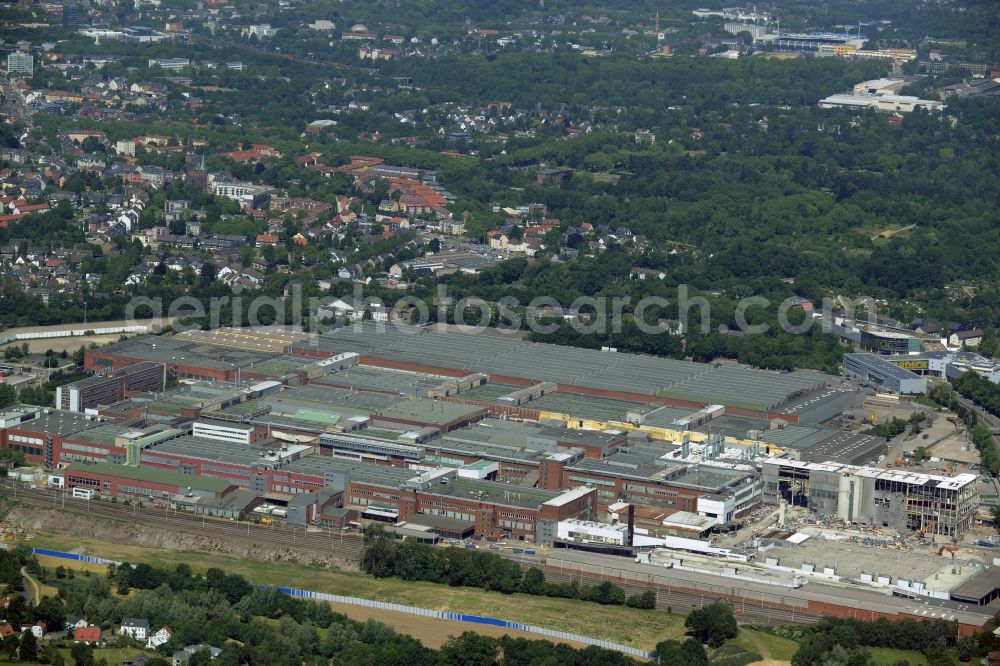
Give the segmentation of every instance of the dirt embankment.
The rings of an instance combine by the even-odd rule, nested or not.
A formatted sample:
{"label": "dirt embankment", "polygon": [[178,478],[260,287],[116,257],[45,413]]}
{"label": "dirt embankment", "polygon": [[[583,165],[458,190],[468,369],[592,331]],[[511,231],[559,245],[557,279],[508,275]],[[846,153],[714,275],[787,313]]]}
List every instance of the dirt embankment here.
{"label": "dirt embankment", "polygon": [[341,570],[357,570],[357,564],[340,558],[299,551],[289,547],[268,545],[246,541],[214,538],[174,531],[114,519],[90,517],[41,508],[10,507],[1,518],[7,527],[17,526],[29,532],[37,531],[133,546],[181,551],[202,551],[217,552],[237,557],[269,562],[277,562],[334,568]]}

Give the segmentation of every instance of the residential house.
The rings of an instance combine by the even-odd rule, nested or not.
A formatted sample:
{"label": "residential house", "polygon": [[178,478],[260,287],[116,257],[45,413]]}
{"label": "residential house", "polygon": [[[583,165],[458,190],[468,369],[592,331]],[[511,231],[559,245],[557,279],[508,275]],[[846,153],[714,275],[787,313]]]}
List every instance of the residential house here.
{"label": "residential house", "polygon": [[45,635],[47,628],[47,624],[43,621],[39,620],[33,625],[23,625],[21,629],[21,633],[30,631],[36,639],[40,639]]}
{"label": "residential house", "polygon": [[173,666],[183,666],[189,663],[192,656],[204,650],[209,650],[213,662],[221,653],[221,649],[206,645],[199,644],[188,646],[179,651],[173,653],[172,658],[172,662]]}
{"label": "residential house", "polygon": [[147,640],[149,633],[149,623],[147,619],[129,618],[123,618],[120,625],[119,634],[123,636],[127,635],[137,640],[143,641]]}
{"label": "residential house", "polygon": [[146,648],[153,649],[164,644],[170,639],[173,634],[173,630],[168,626],[165,626],[147,638]]}
{"label": "residential house", "polygon": [[912,320],[911,329],[919,333],[930,335],[939,335],[945,331],[945,327],[939,320],[932,318],[920,318]]}
{"label": "residential house", "polygon": [[798,296],[796,296],[791,299],[790,309],[798,309],[807,312],[813,312],[814,308],[814,305],[812,301],[806,298]]}
{"label": "residential house", "polygon": [[100,644],[102,638],[101,629],[98,627],[82,627],[74,630],[73,641],[77,643]]}
{"label": "residential house", "polygon": [[630,278],[635,279],[644,280],[648,278],[658,279],[661,280],[665,278],[666,274],[665,272],[652,269],[637,267],[633,267],[630,272]]}
{"label": "residential house", "polygon": [[951,334],[948,339],[950,345],[954,347],[960,347],[964,346],[973,347],[978,346],[982,341],[984,332],[980,329],[972,329],[957,331]]}
{"label": "residential house", "polygon": [[509,243],[509,239],[507,235],[498,230],[491,230],[488,234],[490,248],[501,250],[506,249]]}
{"label": "residential house", "polygon": [[74,630],[80,628],[84,628],[88,626],[88,624],[86,620],[78,616],[68,615],[65,619],[64,625],[67,630]]}
{"label": "residential house", "polygon": [[342,298],[334,298],[323,304],[317,310],[316,317],[320,320],[327,319],[325,320],[345,319],[348,321],[356,321],[362,319],[364,312],[365,304],[351,296],[346,296]]}

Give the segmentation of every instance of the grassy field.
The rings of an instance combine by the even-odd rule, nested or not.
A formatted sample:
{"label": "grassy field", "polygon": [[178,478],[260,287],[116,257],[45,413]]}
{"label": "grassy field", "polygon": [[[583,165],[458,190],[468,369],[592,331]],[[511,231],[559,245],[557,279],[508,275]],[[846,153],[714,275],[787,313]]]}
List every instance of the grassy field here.
{"label": "grassy field", "polygon": [[747,652],[760,654],[763,658],[789,663],[798,649],[798,644],[793,640],[776,636],[765,632],[756,631],[743,628],[737,638],[730,641],[741,647]]}
{"label": "grassy field", "polygon": [[[253,561],[215,553],[170,551],[115,544],[76,538],[68,540],[61,536],[36,533],[31,542],[32,546],[87,553],[111,559],[144,562],[170,568],[182,562],[202,571],[213,566],[240,575],[254,583],[275,586],[279,585],[398,603],[425,608],[487,616],[584,635],[649,649],[661,640],[683,637],[683,616],[659,611],[636,610],[624,607],[600,607],[584,602],[516,594],[506,595],[467,588],[453,588],[429,583],[409,582],[393,579],[374,579],[367,576],[296,565]],[[80,571],[85,566],[49,558],[40,558],[44,566],[53,567],[61,563]],[[90,565],[92,571],[103,572],[105,567]],[[602,622],[593,622],[593,617],[599,611]],[[584,608],[593,612],[580,612]]]}
{"label": "grassy field", "polygon": [[[105,659],[109,666],[120,665],[124,659],[129,658],[141,653],[150,657],[157,656],[155,652],[148,651],[135,648],[98,648],[94,650],[94,656],[95,662],[101,659]],[[58,650],[64,658],[67,665],[74,665],[75,663],[71,656],[69,649]]]}
{"label": "grassy field", "polygon": [[[184,562],[201,571],[213,567],[240,574],[255,584],[282,585],[441,610],[495,617],[623,643],[650,650],[661,640],[684,638],[683,616],[659,611],[646,611],[620,607],[600,607],[584,602],[516,594],[506,595],[467,588],[453,588],[429,583],[409,582],[393,579],[374,579],[367,576],[296,565],[253,561],[216,553],[169,551],[74,538],[70,542],[57,535],[36,533],[30,541],[32,546],[79,552],[122,561],[145,562],[166,568]],[[373,617],[419,638],[429,647],[438,647],[448,636],[472,628],[466,625],[353,606],[336,605],[334,609],[360,621]],[[753,653],[772,663],[788,663],[797,649],[796,642],[761,632],[742,628],[739,637],[729,642],[720,657]],[[55,558],[40,556],[41,565],[50,569],[62,565],[80,572],[87,570],[103,574],[106,566],[71,562]],[[518,634],[508,630],[477,626],[475,630],[489,635]],[[602,622],[593,622],[593,615],[600,612]],[[909,658],[912,665],[927,663]],[[523,637],[538,638],[524,633]]]}
{"label": "grassy field", "polygon": [[871,656],[869,663],[873,666],[893,666],[897,663],[904,661],[908,662],[912,666],[924,666],[928,663],[926,657],[921,653],[917,651],[892,649],[888,648],[869,648]]}

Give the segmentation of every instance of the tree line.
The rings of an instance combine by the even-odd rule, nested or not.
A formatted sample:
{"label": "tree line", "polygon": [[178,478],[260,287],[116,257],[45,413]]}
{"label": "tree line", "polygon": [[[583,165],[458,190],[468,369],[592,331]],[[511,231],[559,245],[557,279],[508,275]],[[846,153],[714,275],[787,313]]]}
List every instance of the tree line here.
{"label": "tree line", "polygon": [[408,581],[425,581],[457,587],[472,587],[509,594],[517,592],[534,595],[584,600],[606,605],[627,605],[631,607],[650,609],[655,608],[656,597],[654,592],[650,591],[628,596],[620,586],[607,581],[591,586],[582,585],[575,581],[567,583],[553,583],[546,580],[543,572],[535,566],[524,571],[518,563],[491,552],[461,548],[438,548],[418,543],[412,539],[398,540],[379,525],[373,525],[366,529],[361,564],[362,570],[376,577],[398,577]]}
{"label": "tree line", "polygon": [[[450,638],[439,650],[427,648],[420,641],[378,621],[356,622],[332,610],[329,604],[292,598],[272,588],[256,588],[240,576],[212,568],[200,575],[184,564],[169,568],[142,563],[111,565],[105,574],[71,578],[57,576],[58,596],[45,601],[60,615],[53,622],[60,625],[69,612],[111,633],[124,617],[147,618],[153,631],[167,625],[175,632],[168,642],[156,649],[157,656],[148,661],[147,666],[164,666],[173,652],[191,644],[219,646],[223,652],[213,660],[207,651],[198,653],[189,661],[196,666],[264,666],[276,664],[331,664],[445,666],[490,663],[505,666],[544,664],[579,666],[633,666],[639,662],[619,653],[595,647],[580,649],[547,641],[505,637],[491,638],[468,632]],[[0,652],[13,659],[59,665],[67,662],[57,648],[71,647],[72,663],[82,666],[99,666],[106,663],[100,652],[86,645],[56,642],[40,650],[20,647],[23,639],[16,636],[0,644]],[[123,646],[142,647],[131,639],[120,637],[111,641]],[[4,573],[7,551],[0,551],[0,574]]]}
{"label": "tree line", "polygon": [[959,639],[957,624],[952,622],[905,619],[896,621],[891,621],[881,618],[871,622],[846,618],[825,617],[815,624],[795,631],[799,644],[799,649],[792,659],[792,666],[825,666],[829,664],[837,664],[845,666],[864,666],[870,662],[871,654],[869,648],[887,648],[921,652],[930,666],[954,666],[954,648],[959,646],[971,654],[974,643],[969,639]]}
{"label": "tree line", "polygon": [[977,414],[958,401],[957,394],[973,401],[991,414],[1000,416],[1000,386],[969,370],[950,384],[945,383],[935,386],[929,393],[929,397],[937,403],[955,412],[959,418],[966,422],[970,429],[970,437],[980,456],[980,467],[982,471],[994,476],[1000,475],[1000,452],[994,437],[987,426],[979,422]]}

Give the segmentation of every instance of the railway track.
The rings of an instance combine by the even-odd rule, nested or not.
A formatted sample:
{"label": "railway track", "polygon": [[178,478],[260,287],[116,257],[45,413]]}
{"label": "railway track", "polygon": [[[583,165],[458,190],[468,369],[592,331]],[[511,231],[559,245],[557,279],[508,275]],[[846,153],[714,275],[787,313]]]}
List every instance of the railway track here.
{"label": "railway track", "polygon": [[355,560],[361,555],[362,541],[358,535],[331,532],[318,532],[275,525],[268,526],[246,521],[234,521],[182,513],[168,508],[140,507],[135,503],[127,505],[95,500],[91,501],[67,497],[62,493],[37,489],[17,488],[8,483],[0,485],[0,496],[12,498],[27,505],[68,511],[79,514],[213,538],[290,548],[298,551]]}
{"label": "railway track", "polygon": [[[105,501],[74,499],[56,491],[18,487],[4,482],[0,487],[0,496],[13,499],[25,505],[67,511],[88,516],[237,542],[260,544],[352,560],[359,560],[362,550],[362,539],[356,535],[329,531],[320,533],[276,525],[267,526],[245,521],[234,521],[182,513],[166,508],[119,504]],[[613,576],[566,570],[546,565],[544,556],[530,556],[502,551],[489,551],[518,562],[523,568],[540,567],[550,583],[568,583],[575,581],[583,585],[594,585],[604,581],[611,581],[623,588],[628,596],[653,589],[657,596],[657,608],[682,613],[719,601],[729,603],[742,621],[776,625],[808,624],[819,620],[823,616],[796,609],[780,607],[743,597],[729,598],[716,592],[697,592],[658,584],[642,585]]]}

